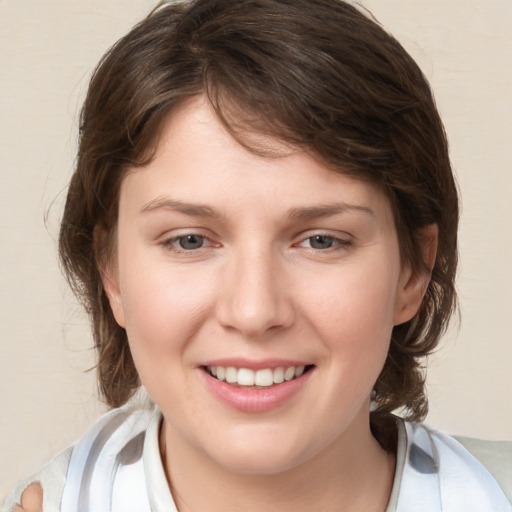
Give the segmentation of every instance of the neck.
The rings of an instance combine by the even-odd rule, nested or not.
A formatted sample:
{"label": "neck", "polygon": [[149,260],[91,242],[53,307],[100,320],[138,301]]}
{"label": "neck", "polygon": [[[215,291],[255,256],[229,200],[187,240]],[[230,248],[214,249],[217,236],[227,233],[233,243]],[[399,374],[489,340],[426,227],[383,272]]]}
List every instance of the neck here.
{"label": "neck", "polygon": [[360,423],[355,425],[340,439],[335,440],[321,453],[287,470],[271,474],[243,474],[221,467],[186,443],[171,431],[164,421],[160,438],[162,455],[167,478],[179,512],[224,512],[228,510],[260,511],[265,509],[283,512],[298,512],[316,510],[328,512],[384,512],[390,497],[395,468],[395,456],[384,451],[371,434],[368,421],[363,430]]}

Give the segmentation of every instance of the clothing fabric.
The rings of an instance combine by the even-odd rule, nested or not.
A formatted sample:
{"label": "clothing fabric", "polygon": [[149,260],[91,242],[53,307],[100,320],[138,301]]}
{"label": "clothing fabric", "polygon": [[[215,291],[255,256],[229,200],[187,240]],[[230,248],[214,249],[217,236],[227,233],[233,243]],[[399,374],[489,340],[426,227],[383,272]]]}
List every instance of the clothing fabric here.
{"label": "clothing fabric", "polygon": [[[43,512],[178,512],[167,483],[159,452],[158,437],[162,417],[160,412],[150,401],[143,404],[132,402],[101,417],[75,446],[59,454],[41,471],[20,484],[7,499],[3,511],[11,512],[20,499],[23,490],[32,482],[39,481],[43,488]],[[461,441],[480,453],[486,452],[483,458],[487,467],[454,438],[419,423],[408,423],[397,418],[398,440],[396,472],[390,501],[385,512],[512,512],[511,498],[512,488],[512,443],[479,442],[466,439]],[[502,457],[508,450],[509,456]],[[492,447],[498,448],[499,454]]]}

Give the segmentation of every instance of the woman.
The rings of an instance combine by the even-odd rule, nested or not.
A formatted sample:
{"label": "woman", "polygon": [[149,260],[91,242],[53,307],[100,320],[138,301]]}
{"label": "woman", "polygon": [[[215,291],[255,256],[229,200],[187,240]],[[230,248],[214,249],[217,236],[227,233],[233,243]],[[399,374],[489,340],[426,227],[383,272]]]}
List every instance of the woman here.
{"label": "woman", "polygon": [[[82,113],[79,154],[61,227],[60,246],[62,262],[73,287],[91,315],[97,350],[100,388],[112,409],[72,448],[60,454],[40,472],[19,485],[7,502],[7,510],[43,506],[44,510],[158,510],[200,511],[269,509],[273,510],[400,511],[511,510],[501,459],[473,454],[452,438],[419,424],[427,412],[422,361],[436,346],[455,306],[454,280],[457,256],[457,195],[443,129],[428,84],[414,61],[380,26],[347,3],[336,0],[203,0],[161,6],[108,52],[94,74]],[[403,421],[391,413],[401,408]]]}

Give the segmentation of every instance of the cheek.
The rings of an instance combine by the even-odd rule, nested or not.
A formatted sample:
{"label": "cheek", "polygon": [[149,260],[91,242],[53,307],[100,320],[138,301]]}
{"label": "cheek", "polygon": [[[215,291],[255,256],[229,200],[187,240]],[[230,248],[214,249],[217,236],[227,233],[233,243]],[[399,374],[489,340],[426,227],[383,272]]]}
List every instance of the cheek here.
{"label": "cheek", "polygon": [[124,289],[122,290],[123,304],[126,320],[126,330],[130,348],[138,374],[147,391],[154,400],[162,406],[172,397],[173,403],[177,403],[185,396],[183,391],[188,389],[184,367],[193,366],[187,358],[187,350],[197,331],[204,322],[209,302],[206,286],[200,287],[199,283],[184,276],[176,276],[174,272],[166,272],[164,268],[154,266],[138,267],[139,272],[135,278],[133,272],[127,271]]}
{"label": "cheek", "polygon": [[344,374],[349,374],[357,378],[364,375],[379,373],[387,355],[392,331],[396,296],[396,284],[394,275],[387,271],[380,272],[377,267],[372,271],[360,271],[351,268],[346,269],[334,278],[315,280],[315,286],[309,288],[307,304],[302,315],[319,333],[330,357],[345,368]]}
{"label": "cheek", "polygon": [[344,269],[336,274],[326,275],[324,279],[317,275],[315,280],[309,281],[315,284],[302,291],[305,297],[306,309],[319,318],[323,324],[330,326],[332,330],[349,331],[364,338],[363,334],[381,330],[387,331],[392,327],[396,298],[396,286],[397,280],[388,271],[380,272],[377,267],[372,273],[350,267]]}
{"label": "cheek", "polygon": [[150,355],[158,351],[174,351],[187,342],[205,315],[211,303],[211,291],[214,284],[207,281],[201,273],[185,271],[178,272],[165,262],[154,263],[135,253],[120,269],[121,294],[126,323],[126,328],[130,345],[134,353],[151,350]]}

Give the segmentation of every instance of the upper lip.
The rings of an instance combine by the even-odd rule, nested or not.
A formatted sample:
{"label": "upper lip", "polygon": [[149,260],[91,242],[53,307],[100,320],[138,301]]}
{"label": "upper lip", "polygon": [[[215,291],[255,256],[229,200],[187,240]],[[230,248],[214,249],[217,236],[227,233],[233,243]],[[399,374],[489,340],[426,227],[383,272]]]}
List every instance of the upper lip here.
{"label": "upper lip", "polygon": [[219,359],[209,360],[198,365],[202,367],[230,367],[251,369],[255,371],[262,369],[274,369],[280,367],[298,367],[311,365],[311,362],[298,360],[276,358],[260,360],[250,360],[243,358],[223,358]]}

